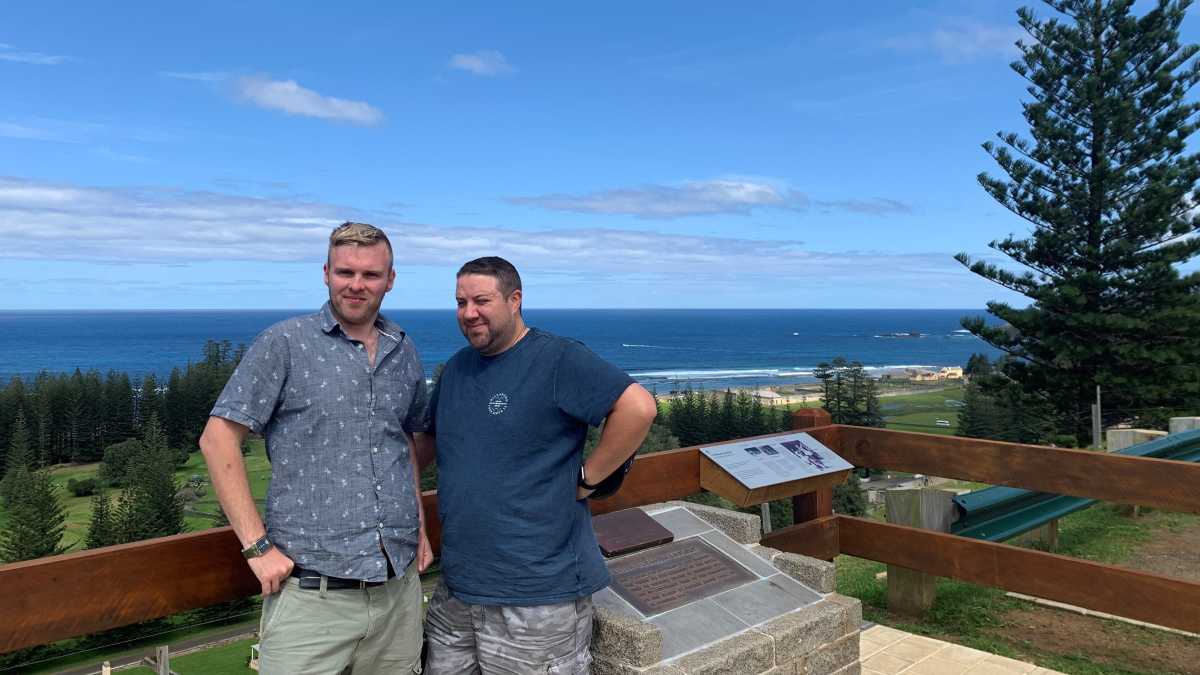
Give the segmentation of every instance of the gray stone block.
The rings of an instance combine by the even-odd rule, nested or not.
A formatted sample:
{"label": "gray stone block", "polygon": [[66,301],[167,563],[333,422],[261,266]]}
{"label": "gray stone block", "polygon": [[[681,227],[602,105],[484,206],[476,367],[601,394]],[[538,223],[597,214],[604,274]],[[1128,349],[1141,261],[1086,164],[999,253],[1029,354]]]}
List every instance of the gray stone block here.
{"label": "gray stone block", "polygon": [[828,601],[823,601],[800,610],[783,616],[758,626],[757,630],[774,638],[777,663],[801,660],[815,652],[824,645],[833,642],[844,635],[843,628],[844,615],[842,606]]}
{"label": "gray stone block", "polygon": [[601,607],[596,607],[593,622],[593,637],[591,649],[595,657],[617,664],[627,664],[639,667],[649,666],[663,660],[663,637],[657,625],[644,622],[636,618]]}
{"label": "gray stone block", "polygon": [[702,647],[748,628],[746,624],[715,603],[711,598],[689,604],[656,616],[648,621],[658,627],[662,635],[662,653],[665,660]]}
{"label": "gray stone block", "polygon": [[831,675],[840,671],[848,666],[852,666],[858,663],[860,655],[859,646],[859,633],[855,632],[831,644],[826,644],[805,658],[803,664],[803,670],[797,669],[797,675]]}
{"label": "gray stone block", "polygon": [[609,587],[596,592],[592,596],[593,603],[595,607],[605,609],[619,614],[623,614],[638,619],[646,618],[641,613],[628,602],[621,597]]}
{"label": "gray stone block", "polygon": [[640,675],[641,670],[628,665],[629,664],[618,663],[605,659],[593,655],[593,658],[590,671],[591,675]]}
{"label": "gray stone block", "polygon": [[668,664],[658,664],[645,668],[638,668],[626,664],[613,662],[608,660],[594,657],[590,671],[591,675],[686,675],[683,671]]}
{"label": "gray stone block", "polygon": [[837,670],[833,675],[861,675],[862,671],[861,662],[856,661],[856,662]]}
{"label": "gray stone block", "polygon": [[1198,429],[1200,429],[1200,417],[1193,416],[1191,417],[1174,417],[1169,419],[1169,434],[1176,434]]}
{"label": "gray stone block", "polygon": [[774,655],[773,642],[770,637],[756,631],[748,631],[719,642],[678,659],[671,664],[689,675],[745,675],[762,673],[774,668]]}
{"label": "gray stone block", "polygon": [[760,544],[757,544],[750,547],[750,551],[769,562],[773,562],[775,557],[782,554],[782,551],[772,548],[764,546]]}
{"label": "gray stone block", "polygon": [[671,501],[659,506],[680,506],[686,508],[699,518],[741,544],[757,544],[761,538],[761,521],[758,516],[733,510],[680,501]]}
{"label": "gray stone block", "polygon": [[793,578],[809,587],[822,593],[833,593],[836,589],[836,567],[833,563],[793,553],[781,552],[771,560],[773,565]]}
{"label": "gray stone block", "polygon": [[1109,429],[1105,431],[1106,441],[1106,450],[1112,453],[1135,445],[1169,435],[1165,431],[1142,429]]}
{"label": "gray stone block", "polygon": [[848,634],[860,630],[863,622],[862,613],[862,605],[861,601],[855,598],[834,593],[826,597],[825,600],[840,606],[843,613],[843,633]]}
{"label": "gray stone block", "polygon": [[763,578],[775,575],[778,571],[776,567],[751,552],[744,546],[733,541],[731,537],[725,536],[720,532],[710,532],[699,536],[722,552],[748,569],[758,577]]}
{"label": "gray stone block", "polygon": [[712,525],[698,518],[685,508],[673,508],[653,514],[652,518],[671,532],[677,540],[706,532],[710,532],[714,529]]}
{"label": "gray stone block", "polygon": [[641,671],[640,670],[641,675],[687,675],[684,671],[670,664],[659,664]]}
{"label": "gray stone block", "polygon": [[786,576],[778,574],[771,578],[764,579],[730,590],[713,597],[713,601],[749,625],[755,625],[788,613],[807,603],[792,594],[792,590],[783,586],[780,582]]}

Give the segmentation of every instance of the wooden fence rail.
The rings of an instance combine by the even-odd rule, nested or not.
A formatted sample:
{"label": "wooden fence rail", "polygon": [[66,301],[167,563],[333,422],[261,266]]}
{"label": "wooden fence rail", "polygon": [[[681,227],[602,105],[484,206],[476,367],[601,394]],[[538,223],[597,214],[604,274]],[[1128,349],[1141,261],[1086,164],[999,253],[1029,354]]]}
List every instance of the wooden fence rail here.
{"label": "wooden fence rail", "polygon": [[[253,595],[260,588],[240,555],[238,542],[229,527],[0,566],[0,654]],[[776,531],[764,538],[765,545],[827,559],[843,553],[1056,600],[1191,631],[1200,631],[1200,585],[1043,553],[830,514],[823,500],[808,500],[815,508],[799,514],[808,521]],[[1004,443],[832,425],[805,430],[856,465],[946,476],[1200,514],[1200,465]],[[686,497],[700,492],[700,454],[694,447],[639,457],[623,489],[612,499],[591,504],[595,514]],[[423,494],[431,542],[441,545],[435,491]]]}

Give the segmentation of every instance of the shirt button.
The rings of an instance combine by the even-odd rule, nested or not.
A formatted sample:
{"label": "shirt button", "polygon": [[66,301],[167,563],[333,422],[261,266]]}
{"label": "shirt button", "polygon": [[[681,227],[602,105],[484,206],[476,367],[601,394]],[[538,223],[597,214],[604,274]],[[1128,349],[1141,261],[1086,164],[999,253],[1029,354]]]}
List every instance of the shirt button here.
{"label": "shirt button", "polygon": [[378,529],[383,529],[384,527],[384,523],[380,522],[378,525]]}
{"label": "shirt button", "polygon": [[375,487],[375,488],[377,491],[381,491],[382,490],[382,486],[381,484],[377,484]]}
{"label": "shirt button", "polygon": [[378,447],[373,447],[372,450],[373,453],[378,453]]}

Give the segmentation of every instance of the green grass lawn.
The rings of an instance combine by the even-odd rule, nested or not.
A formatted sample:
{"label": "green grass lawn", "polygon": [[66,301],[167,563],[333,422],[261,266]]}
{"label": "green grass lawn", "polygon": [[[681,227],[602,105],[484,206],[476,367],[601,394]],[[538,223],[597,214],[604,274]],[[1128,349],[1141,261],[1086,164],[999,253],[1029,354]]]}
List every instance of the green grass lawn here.
{"label": "green grass lawn", "polygon": [[[83,549],[91,514],[91,497],[76,497],[67,490],[67,482],[72,479],[78,480],[97,476],[99,463],[75,465],[59,465],[51,469],[52,476],[60,491],[67,514],[67,521],[63,544],[71,551]],[[208,471],[202,455],[197,451],[189,455],[188,462],[176,471],[176,477],[182,486],[194,475],[199,475],[205,482],[205,495],[187,506],[190,510],[215,514],[220,511],[214,491],[210,485]],[[250,481],[251,490],[257,502],[262,503],[265,497],[270,477],[270,465],[266,458],[263,440],[255,438],[250,441],[251,453],[244,458]],[[214,527],[214,519],[196,515],[187,515],[184,520],[189,531],[197,531]],[[0,509],[0,528],[7,521],[7,515]],[[119,490],[109,490],[110,500],[119,497]]]}
{"label": "green grass lawn", "polygon": [[[892,430],[951,435],[957,434],[958,422],[958,414],[963,396],[963,386],[953,386],[940,390],[880,398],[880,402],[887,428]],[[951,426],[937,426],[937,420],[947,420]]]}
{"label": "green grass lawn", "polygon": [[[256,640],[248,639],[170,659],[171,670],[182,675],[243,675],[250,672],[247,665],[250,654],[250,647]],[[138,667],[122,672],[152,674],[154,671],[148,667]]]}
{"label": "green grass lawn", "polygon": [[[90,664],[98,665],[105,660],[113,660],[126,656],[139,656],[153,651],[154,647],[209,635],[215,640],[231,625],[241,625],[248,632],[256,629],[258,620],[255,608],[252,615],[235,621],[199,626],[186,626],[187,615],[176,615],[167,619],[168,623],[179,627],[172,630],[169,626],[149,638],[131,641],[108,647],[83,651],[52,659],[19,671],[24,673],[49,675],[63,670]],[[232,656],[237,650],[224,653],[223,661],[231,664],[236,662],[242,670],[236,671],[230,670],[212,671],[192,669],[187,671],[180,671],[176,667],[177,659],[171,658],[171,668],[177,672],[247,672],[244,655],[238,663]],[[219,649],[209,650],[179,657],[178,661]],[[249,646],[254,640],[237,642],[246,644],[244,654],[248,656]],[[118,672],[154,672],[148,669],[144,671],[139,669],[123,670]]]}

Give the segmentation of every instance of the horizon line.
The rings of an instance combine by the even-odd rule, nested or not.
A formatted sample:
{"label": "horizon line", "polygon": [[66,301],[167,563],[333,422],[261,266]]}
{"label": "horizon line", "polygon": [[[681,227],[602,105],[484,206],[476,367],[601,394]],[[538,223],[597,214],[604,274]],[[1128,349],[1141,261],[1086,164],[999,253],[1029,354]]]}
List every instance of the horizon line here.
{"label": "horizon line", "polygon": [[[733,310],[758,311],[975,311],[988,311],[986,307],[979,308],[963,307],[748,307],[737,307],[523,307],[522,309],[533,311],[729,311]],[[37,313],[68,312],[169,312],[185,311],[206,312],[311,312],[319,310],[319,307],[283,308],[268,307],[254,308],[219,308],[187,307],[165,308],[159,307],[142,309],[130,308],[0,308],[0,313],[32,312]],[[456,311],[453,307],[430,308],[426,307],[394,307],[381,309],[381,313],[400,311]]]}

